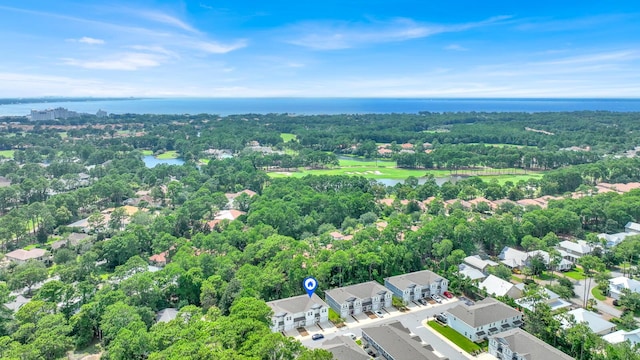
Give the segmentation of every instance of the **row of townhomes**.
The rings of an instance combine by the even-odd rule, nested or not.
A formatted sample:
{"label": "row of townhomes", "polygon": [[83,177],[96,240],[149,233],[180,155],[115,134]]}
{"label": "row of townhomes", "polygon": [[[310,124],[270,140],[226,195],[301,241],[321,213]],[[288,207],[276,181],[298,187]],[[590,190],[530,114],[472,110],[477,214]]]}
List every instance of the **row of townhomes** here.
{"label": "row of townhomes", "polygon": [[301,327],[324,323],[328,321],[328,308],[332,309],[343,318],[371,311],[376,311],[391,307],[393,294],[402,299],[405,304],[436,295],[442,295],[448,288],[448,280],[428,270],[385,278],[385,286],[373,281],[332,289],[325,292],[325,302],[316,293],[311,297],[304,295],[272,301],[267,303],[274,313],[272,320],[272,331],[286,331]]}

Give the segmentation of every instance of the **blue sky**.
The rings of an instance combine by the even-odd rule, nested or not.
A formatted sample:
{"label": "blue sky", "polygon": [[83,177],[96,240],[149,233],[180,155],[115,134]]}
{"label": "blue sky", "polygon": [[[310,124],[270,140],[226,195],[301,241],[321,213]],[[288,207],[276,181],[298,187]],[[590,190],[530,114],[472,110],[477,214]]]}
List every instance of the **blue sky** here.
{"label": "blue sky", "polygon": [[304,97],[640,97],[640,1],[447,1],[403,0],[245,1],[215,0],[177,1],[67,1],[0,0],[0,97],[71,96]]}

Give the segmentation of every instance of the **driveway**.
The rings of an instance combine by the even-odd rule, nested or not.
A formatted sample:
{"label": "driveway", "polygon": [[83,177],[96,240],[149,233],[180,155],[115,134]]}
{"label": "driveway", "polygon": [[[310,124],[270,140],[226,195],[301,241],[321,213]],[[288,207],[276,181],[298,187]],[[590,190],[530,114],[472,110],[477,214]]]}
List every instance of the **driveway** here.
{"label": "driveway", "polygon": [[316,333],[322,333],[325,337],[323,340],[315,341],[311,339],[311,336],[294,336],[305,346],[309,348],[320,348],[325,340],[331,339],[337,336],[343,336],[347,333],[354,333],[359,339],[362,335],[361,328],[371,326],[384,325],[392,322],[398,320],[413,333],[417,335],[426,343],[432,345],[435,350],[444,356],[452,360],[466,360],[471,358],[469,354],[463,353],[449,345],[446,341],[428,329],[423,325],[423,321],[437,314],[454,307],[460,303],[456,298],[445,301],[441,304],[422,306],[411,304],[409,307],[411,311],[403,312],[395,310],[390,310],[389,314],[385,314],[384,318],[368,319],[370,318],[361,319],[357,322],[353,320],[347,322],[347,326],[339,329],[333,326],[324,326],[324,331],[319,330],[317,327],[308,327],[310,335]]}
{"label": "driveway", "polygon": [[[585,297],[585,289],[587,285],[588,279],[583,280],[574,280],[574,291],[578,297],[571,300],[576,305],[582,307],[584,303]],[[613,317],[620,317],[622,314],[622,312],[614,307],[596,299],[597,303],[596,309],[602,313],[608,314]],[[591,290],[597,286],[597,285],[593,279],[591,281],[591,285],[587,291],[587,298],[594,298],[592,294],[591,295]]]}

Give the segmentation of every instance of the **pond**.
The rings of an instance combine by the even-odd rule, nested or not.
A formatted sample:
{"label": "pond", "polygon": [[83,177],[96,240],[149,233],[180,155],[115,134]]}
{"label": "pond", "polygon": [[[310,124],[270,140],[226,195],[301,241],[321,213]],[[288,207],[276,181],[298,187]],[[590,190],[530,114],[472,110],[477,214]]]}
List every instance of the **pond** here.
{"label": "pond", "polygon": [[148,155],[143,157],[143,163],[144,161],[146,167],[148,168],[152,168],[160,164],[175,165],[182,165],[186,162],[185,161],[179,158],[171,159],[159,159],[155,157],[152,155]]}

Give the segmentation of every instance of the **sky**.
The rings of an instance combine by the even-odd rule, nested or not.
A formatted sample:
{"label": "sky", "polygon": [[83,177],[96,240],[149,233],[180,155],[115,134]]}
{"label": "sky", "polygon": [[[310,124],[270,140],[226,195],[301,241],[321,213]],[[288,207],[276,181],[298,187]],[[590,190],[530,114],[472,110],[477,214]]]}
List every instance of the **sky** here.
{"label": "sky", "polygon": [[444,98],[640,98],[640,1],[528,1],[344,0],[255,1],[251,0],[140,1],[0,0],[0,97],[76,96],[113,97],[345,97]]}

